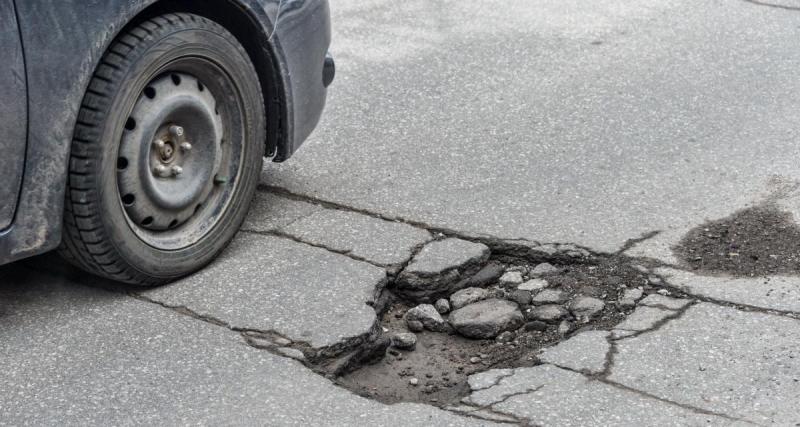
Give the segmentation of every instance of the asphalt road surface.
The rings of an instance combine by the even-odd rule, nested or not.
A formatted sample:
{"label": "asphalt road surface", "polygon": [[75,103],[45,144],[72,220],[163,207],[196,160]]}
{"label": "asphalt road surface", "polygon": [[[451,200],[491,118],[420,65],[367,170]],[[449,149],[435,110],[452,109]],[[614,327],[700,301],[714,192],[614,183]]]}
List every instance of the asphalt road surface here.
{"label": "asphalt road surface", "polygon": [[[265,166],[259,194],[243,231],[221,259],[201,273],[155,290],[126,289],[86,275],[42,269],[43,259],[0,268],[0,425],[218,424],[227,425],[484,425],[494,422],[528,425],[796,425],[800,418],[800,278],[792,274],[727,275],[686,268],[671,250],[690,230],[754,206],[800,216],[800,48],[800,2],[793,0],[595,0],[408,0],[335,0],[332,5],[338,73],[322,124],[300,152],[286,164]],[[495,243],[508,238],[550,254],[577,250],[596,255],[615,253],[654,261],[651,272],[667,281],[663,293],[679,297],[654,305],[640,305],[616,330],[572,335],[549,352],[536,367],[487,371],[470,378],[471,391],[460,407],[406,402],[390,406],[352,393],[310,369],[317,357],[375,331],[380,291],[421,247],[441,233]],[[764,253],[765,258],[792,254]]]}

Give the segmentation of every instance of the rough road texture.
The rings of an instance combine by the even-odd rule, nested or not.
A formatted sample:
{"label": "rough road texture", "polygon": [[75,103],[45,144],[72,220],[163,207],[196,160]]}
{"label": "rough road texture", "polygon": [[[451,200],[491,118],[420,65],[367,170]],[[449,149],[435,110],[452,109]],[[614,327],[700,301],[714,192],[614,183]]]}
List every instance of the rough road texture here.
{"label": "rough road texture", "polygon": [[[128,289],[98,290],[92,286],[115,287],[83,274],[66,281],[30,271],[27,265],[0,267],[0,424],[248,424],[256,420],[267,425],[487,425],[487,419],[522,425],[797,425],[797,355],[800,284],[787,237],[800,216],[798,33],[800,13],[793,1],[617,0],[465,0],[455,1],[337,0],[332,3],[334,29],[332,49],[341,71],[330,91],[328,107],[319,129],[292,161],[264,168],[261,189],[242,237],[209,272],[144,296]],[[569,331],[541,364],[479,373],[469,402],[438,409],[430,405],[386,405],[356,396],[314,372],[319,346],[363,345],[376,336],[376,287],[405,267],[425,235],[482,241],[494,250],[565,266],[619,251],[641,263],[643,280],[632,285],[690,302],[678,308],[665,300],[629,304],[605,343],[581,330]],[[784,229],[780,235],[756,222],[736,224],[737,214],[765,205],[774,211],[749,217]],[[695,262],[674,249],[683,241],[705,253]],[[414,355],[422,355],[430,335],[420,335]],[[585,352],[577,361],[569,346]],[[304,364],[279,354],[295,357],[309,356]],[[608,301],[604,310],[620,312]]]}

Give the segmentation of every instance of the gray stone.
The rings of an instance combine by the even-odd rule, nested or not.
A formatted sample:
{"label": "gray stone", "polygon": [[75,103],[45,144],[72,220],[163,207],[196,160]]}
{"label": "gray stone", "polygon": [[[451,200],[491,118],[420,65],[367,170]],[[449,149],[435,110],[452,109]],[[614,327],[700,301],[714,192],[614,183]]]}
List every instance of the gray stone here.
{"label": "gray stone", "polygon": [[[447,330],[446,323],[434,306],[429,304],[421,304],[408,310],[404,316],[407,323],[410,322],[418,321],[422,323],[425,329],[436,332],[442,332]],[[409,328],[411,330],[410,325]]]}
{"label": "gray stone", "polygon": [[562,290],[556,289],[546,289],[541,291],[532,297],[531,302],[536,305],[553,304],[558,304],[563,303],[567,301],[569,297],[567,293]]}
{"label": "gray stone", "polygon": [[447,314],[451,309],[450,302],[446,299],[442,298],[442,299],[437,300],[434,305],[437,311],[441,314]]}
{"label": "gray stone", "polygon": [[375,310],[367,304],[373,303],[386,282],[386,272],[381,268],[321,249],[278,237],[241,233],[214,263],[197,273],[166,286],[142,291],[145,297],[165,305],[185,307],[200,315],[216,319],[238,329],[274,331],[294,341],[306,342],[316,348],[322,348],[370,334],[377,322]]}
{"label": "gray stone", "polygon": [[521,272],[517,271],[509,271],[500,276],[499,283],[502,285],[517,285],[523,283],[523,277]]}
{"label": "gray stone", "polygon": [[593,297],[583,296],[578,296],[569,305],[569,309],[575,317],[584,320],[590,319],[600,314],[605,307],[605,303],[601,300]]}
{"label": "gray stone", "polygon": [[425,328],[422,322],[417,320],[406,320],[406,325],[410,332],[422,332]]}
{"label": "gray stone", "polygon": [[531,292],[524,290],[519,290],[519,289],[512,292],[510,296],[515,302],[521,306],[529,305],[531,302]]}
{"label": "gray stone", "polygon": [[538,320],[549,323],[555,323],[564,318],[569,314],[565,308],[559,305],[554,305],[545,305],[536,307],[530,310],[528,314],[528,318],[534,320]]}
{"label": "gray stone", "polygon": [[533,276],[537,276],[549,274],[557,273],[561,270],[549,263],[545,262],[546,263],[540,263],[529,273]]}
{"label": "gray stone", "polygon": [[474,303],[453,311],[449,316],[449,320],[455,330],[462,335],[470,338],[483,339],[493,338],[503,331],[515,329],[522,325],[524,318],[515,303],[504,300],[491,299]]}
{"label": "gray stone", "polygon": [[553,364],[565,368],[590,374],[598,374],[604,371],[606,364],[606,354],[612,349],[608,339],[611,334],[607,331],[585,331],[577,334],[553,347],[543,350],[539,357],[542,362]]}
{"label": "gray stone", "polygon": [[550,284],[544,279],[532,279],[518,285],[517,289],[531,292],[535,292],[547,288]]}
{"label": "gray stone", "polygon": [[403,296],[421,301],[432,301],[439,297],[450,293],[463,286],[467,279],[480,270],[486,263],[491,253],[486,245],[453,238],[443,240],[429,243],[415,256],[407,267],[398,275],[395,290]]}
{"label": "gray stone", "polygon": [[409,379],[409,384],[413,386],[417,386],[419,383],[419,379],[414,377],[413,377]]}
{"label": "gray stone", "polygon": [[[717,426],[730,425],[732,421],[718,416],[703,414],[668,402],[645,396],[633,390],[628,390],[596,380],[581,374],[546,364],[528,368],[518,368],[509,373],[505,369],[501,375],[490,371],[480,374],[483,378],[475,382],[484,386],[473,391],[464,401],[477,407],[490,407],[496,412],[521,418],[531,425],[554,426],[703,426],[712,425]],[[497,379],[493,382],[488,382],[493,378]]]}
{"label": "gray stone", "polygon": [[504,274],[504,267],[500,264],[496,262],[490,262],[477,273],[471,277],[470,277],[465,286],[470,287],[484,287],[494,283]]}
{"label": "gray stone", "polygon": [[394,333],[391,338],[391,342],[393,346],[399,349],[407,350],[411,350],[415,348],[417,341],[417,336],[413,333]]}
{"label": "gray stone", "polygon": [[330,209],[320,209],[280,229],[283,232],[306,242],[340,252],[384,266],[396,266],[409,261],[414,248],[432,239],[430,232],[404,223],[388,221],[353,212]]}
{"label": "gray stone", "polygon": [[465,288],[456,292],[450,296],[450,305],[453,310],[461,308],[469,304],[488,298],[489,294],[487,290],[480,288]]}

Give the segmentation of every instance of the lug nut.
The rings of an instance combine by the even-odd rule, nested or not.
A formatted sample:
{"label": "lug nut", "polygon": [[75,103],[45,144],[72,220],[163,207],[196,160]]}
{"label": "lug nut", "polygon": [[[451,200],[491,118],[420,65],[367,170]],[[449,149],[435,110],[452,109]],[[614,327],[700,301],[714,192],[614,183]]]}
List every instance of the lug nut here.
{"label": "lug nut", "polygon": [[180,148],[184,151],[189,151],[193,148],[192,147],[191,143],[187,142],[184,142],[180,144]]}
{"label": "lug nut", "polygon": [[169,133],[175,137],[182,137],[184,134],[184,130],[181,126],[173,125],[169,127]]}
{"label": "lug nut", "polygon": [[182,167],[175,165],[176,166],[172,166],[171,171],[173,176],[177,176],[181,174],[183,170]]}
{"label": "lug nut", "polygon": [[163,149],[165,145],[165,143],[164,141],[159,139],[154,142],[154,145],[159,149]]}
{"label": "lug nut", "polygon": [[167,173],[167,168],[163,165],[157,165],[156,167],[155,165],[154,172],[160,177],[164,177]]}

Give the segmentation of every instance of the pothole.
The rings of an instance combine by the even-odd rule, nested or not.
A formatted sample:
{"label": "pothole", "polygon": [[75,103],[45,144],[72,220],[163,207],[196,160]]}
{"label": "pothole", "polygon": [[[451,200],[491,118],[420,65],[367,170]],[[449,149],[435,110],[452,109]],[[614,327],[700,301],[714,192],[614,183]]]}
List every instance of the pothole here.
{"label": "pothole", "polygon": [[[484,253],[467,251],[453,268],[442,268],[435,256],[419,262],[415,259],[384,292],[384,303],[377,307],[380,323],[378,330],[345,355],[311,362],[316,371],[328,375],[339,385],[360,395],[386,403],[417,402],[446,407],[457,403],[470,392],[467,379],[470,375],[491,369],[525,367],[539,364],[538,351],[585,330],[610,330],[633,311],[638,300],[651,293],[670,293],[660,287],[661,279],[653,275],[635,259],[620,255],[591,255],[577,257],[554,253],[547,257],[520,256],[520,251],[500,250],[489,255],[488,247]],[[406,271],[416,270],[432,288],[424,290],[424,283],[403,278]]]}
{"label": "pothole", "polygon": [[800,228],[794,221],[791,213],[783,212],[773,205],[763,205],[739,211],[726,218],[706,223],[690,231],[674,249],[688,269],[714,274],[725,274],[748,277],[778,274],[796,274],[800,269]]}

